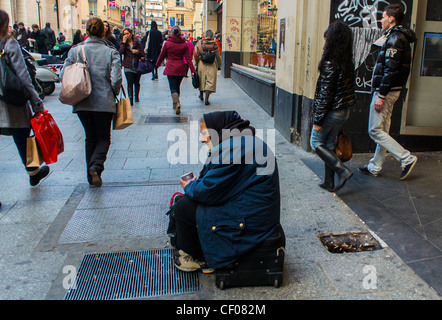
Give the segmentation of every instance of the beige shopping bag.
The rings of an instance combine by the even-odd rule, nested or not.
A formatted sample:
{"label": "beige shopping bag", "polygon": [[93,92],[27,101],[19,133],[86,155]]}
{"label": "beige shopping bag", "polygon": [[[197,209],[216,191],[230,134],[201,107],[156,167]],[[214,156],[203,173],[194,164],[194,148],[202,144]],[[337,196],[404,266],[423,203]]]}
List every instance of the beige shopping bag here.
{"label": "beige shopping bag", "polygon": [[121,130],[126,128],[134,123],[133,112],[132,114],[132,109],[129,98],[122,98],[117,102],[116,107],[116,113],[113,120],[113,129],[116,130]]}
{"label": "beige shopping bag", "polygon": [[26,167],[40,167],[44,161],[37,143],[35,136],[33,136],[27,138],[27,148],[26,157],[27,155]]}

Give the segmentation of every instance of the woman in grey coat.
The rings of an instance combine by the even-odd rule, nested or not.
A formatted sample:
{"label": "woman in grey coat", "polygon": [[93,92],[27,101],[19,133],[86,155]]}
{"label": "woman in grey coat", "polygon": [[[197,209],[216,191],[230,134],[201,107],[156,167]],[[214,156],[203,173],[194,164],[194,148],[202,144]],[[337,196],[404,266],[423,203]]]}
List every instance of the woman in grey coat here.
{"label": "woman in grey coat", "polygon": [[[77,59],[77,51],[83,47],[90,75],[92,88],[91,94],[86,98],[73,107],[73,113],[77,114],[85,130],[85,149],[86,157],[87,177],[89,184],[99,187],[102,185],[101,175],[104,170],[104,164],[106,160],[111,141],[111,125],[113,117],[116,111],[116,105],[115,98],[119,93],[122,83],[122,76],[120,58],[118,51],[103,38],[104,30],[104,24],[102,20],[98,18],[92,18],[87,21],[86,30],[88,36],[87,40],[73,47],[69,52],[68,58],[65,61],[64,68],[75,63]],[[83,59],[81,51],[78,56],[80,61]]]}
{"label": "woman in grey coat", "polygon": [[8,35],[9,17],[5,11],[0,9],[0,52],[4,49],[4,54],[8,56],[11,62],[12,67],[18,77],[22,82],[30,95],[30,100],[24,106],[15,106],[9,105],[0,99],[0,135],[11,135],[17,148],[23,163],[30,178],[30,186],[37,186],[41,180],[48,175],[50,170],[48,166],[36,167],[30,167],[26,168],[26,147],[27,139],[30,135],[31,131],[30,120],[34,113],[41,112],[44,110],[43,102],[33,87],[20,47],[17,41]]}

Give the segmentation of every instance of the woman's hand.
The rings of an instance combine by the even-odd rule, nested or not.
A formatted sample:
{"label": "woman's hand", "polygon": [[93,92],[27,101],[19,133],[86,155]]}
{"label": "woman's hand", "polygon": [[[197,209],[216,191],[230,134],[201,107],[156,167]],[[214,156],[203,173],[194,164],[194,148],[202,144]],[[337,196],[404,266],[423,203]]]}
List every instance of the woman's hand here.
{"label": "woman's hand", "polygon": [[137,49],[133,49],[131,50],[133,54],[137,54],[138,52],[138,50]]}
{"label": "woman's hand", "polygon": [[180,183],[183,189],[192,181],[197,180],[197,177],[192,178],[191,180],[183,181],[185,180],[180,180]]}
{"label": "woman's hand", "polygon": [[319,133],[320,132],[321,132],[323,128],[321,127],[323,126],[315,125],[314,126],[315,131]]}

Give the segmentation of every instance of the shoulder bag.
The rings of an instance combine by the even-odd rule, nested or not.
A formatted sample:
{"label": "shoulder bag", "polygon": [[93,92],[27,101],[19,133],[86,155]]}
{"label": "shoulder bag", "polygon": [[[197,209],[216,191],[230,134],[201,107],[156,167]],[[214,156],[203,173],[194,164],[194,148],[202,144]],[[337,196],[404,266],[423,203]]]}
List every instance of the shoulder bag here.
{"label": "shoulder bag", "polygon": [[336,154],[338,157],[342,162],[346,162],[352,159],[353,153],[352,149],[352,145],[350,137],[344,133],[342,128],[338,134],[337,141],[335,149]]}
{"label": "shoulder bag", "polygon": [[[92,87],[88,68],[88,64],[85,56],[84,49],[84,45],[79,45],[77,51],[77,60],[74,64],[67,66],[64,70],[62,80],[62,85],[61,90],[59,96],[59,100],[64,104],[75,106],[90,95]],[[81,50],[83,58],[83,62],[79,62],[79,51]]]}

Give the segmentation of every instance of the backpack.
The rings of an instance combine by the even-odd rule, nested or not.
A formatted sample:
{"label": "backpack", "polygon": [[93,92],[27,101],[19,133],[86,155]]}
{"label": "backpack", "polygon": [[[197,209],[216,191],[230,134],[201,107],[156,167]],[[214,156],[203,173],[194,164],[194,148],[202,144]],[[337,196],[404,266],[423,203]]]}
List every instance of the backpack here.
{"label": "backpack", "polygon": [[203,51],[201,55],[201,59],[200,60],[204,63],[210,64],[214,63],[216,55],[215,50],[203,49]]}
{"label": "backpack", "polygon": [[30,98],[30,94],[19,77],[16,74],[13,68],[8,54],[4,51],[4,47],[6,43],[6,39],[0,43],[0,100],[5,101],[8,105],[17,106],[24,106]]}

